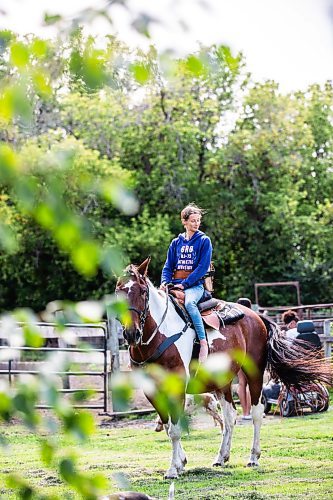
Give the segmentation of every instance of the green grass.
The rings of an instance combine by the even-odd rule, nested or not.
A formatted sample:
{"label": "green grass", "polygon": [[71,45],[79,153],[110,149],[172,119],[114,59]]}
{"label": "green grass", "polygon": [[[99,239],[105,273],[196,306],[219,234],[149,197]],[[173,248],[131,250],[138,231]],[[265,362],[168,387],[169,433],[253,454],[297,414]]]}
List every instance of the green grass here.
{"label": "green grass", "polygon": [[[210,467],[217,452],[220,441],[220,435],[217,428],[208,428],[204,430],[193,430],[182,438],[188,461],[185,474],[175,482],[176,500],[197,499],[304,499],[326,499],[331,497],[333,489],[333,410],[326,413],[286,419],[277,418],[264,420],[261,440],[262,450],[261,467],[247,469],[246,464],[252,440],[252,424],[236,425],[235,430],[230,465],[223,469]],[[82,469],[103,473],[110,479],[110,492],[118,490],[114,474],[124,474],[130,482],[131,489],[145,492],[159,499],[167,499],[170,481],[163,480],[163,475],[170,463],[170,445],[165,433],[156,433],[151,429],[134,427],[133,422],[129,428],[99,428],[97,434],[83,447],[77,450]],[[0,480],[0,497],[7,499],[18,498],[5,487],[5,478],[8,472],[14,472],[31,481],[43,493],[56,494],[65,499],[78,498],[59,481],[56,473],[41,464],[38,454],[38,439],[19,425],[2,425],[2,432],[11,444],[10,450],[3,450],[1,459]],[[73,442],[60,436],[63,446],[73,447]]]}

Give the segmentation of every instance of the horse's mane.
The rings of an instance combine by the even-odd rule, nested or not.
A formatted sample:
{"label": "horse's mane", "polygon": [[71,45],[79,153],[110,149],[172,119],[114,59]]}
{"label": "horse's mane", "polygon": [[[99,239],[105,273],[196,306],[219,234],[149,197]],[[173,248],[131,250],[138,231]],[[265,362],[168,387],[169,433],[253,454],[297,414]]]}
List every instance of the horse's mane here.
{"label": "horse's mane", "polygon": [[118,277],[116,286],[118,286],[118,284],[120,284],[123,278],[127,278],[133,276],[134,276],[137,278],[141,277],[137,266],[133,264],[129,264],[124,270],[122,275]]}
{"label": "horse's mane", "polygon": [[138,270],[138,266],[137,266],[134,264],[130,264],[125,268],[124,273],[125,274],[130,275],[134,275],[132,274],[139,276],[140,274]]}

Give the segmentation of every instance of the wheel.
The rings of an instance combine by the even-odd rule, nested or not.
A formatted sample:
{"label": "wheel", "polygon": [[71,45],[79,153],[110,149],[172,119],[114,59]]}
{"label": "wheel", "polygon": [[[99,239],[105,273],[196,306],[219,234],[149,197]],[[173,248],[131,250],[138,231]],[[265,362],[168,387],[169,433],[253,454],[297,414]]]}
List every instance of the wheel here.
{"label": "wheel", "polygon": [[295,414],[295,405],[294,401],[290,401],[284,398],[283,398],[280,403],[280,414],[284,417],[289,417]]}
{"label": "wheel", "polygon": [[329,406],[329,395],[325,396],[322,394],[318,393],[318,398],[317,412],[323,412],[328,410]]}
{"label": "wheel", "polygon": [[323,406],[322,407],[319,411],[321,412],[326,411],[328,410],[330,401],[329,394],[329,393],[326,387],[324,386],[320,386],[321,388],[321,392],[318,394],[321,394],[323,402]]}
{"label": "wheel", "polygon": [[269,404],[267,401],[267,397],[263,394],[262,393],[261,402],[264,406],[264,412],[265,414],[269,413],[269,410],[270,412],[272,406],[270,402]]}
{"label": "wheel", "polygon": [[313,401],[311,401],[312,404],[310,405],[313,412],[320,412],[327,411],[327,410],[329,406],[329,394],[326,388],[326,387],[319,385],[315,393],[314,394]]}
{"label": "wheel", "polygon": [[319,412],[323,412],[328,410],[329,406],[329,400],[328,398],[325,402],[325,403],[321,409],[320,408]]}

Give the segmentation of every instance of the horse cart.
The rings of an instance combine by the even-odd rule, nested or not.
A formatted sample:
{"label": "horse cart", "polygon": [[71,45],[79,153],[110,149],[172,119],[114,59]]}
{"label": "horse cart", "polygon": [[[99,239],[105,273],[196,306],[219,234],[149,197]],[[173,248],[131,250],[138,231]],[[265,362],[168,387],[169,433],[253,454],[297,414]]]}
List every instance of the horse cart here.
{"label": "horse cart", "polygon": [[305,409],[307,409],[314,413],[326,411],[329,406],[329,394],[327,388],[321,384],[314,384],[312,390],[308,389],[304,392],[298,389],[292,387],[288,389],[282,384],[271,381],[263,387],[262,402],[264,405],[264,411],[266,414],[270,412],[273,404],[274,405],[279,408],[281,416],[286,417],[294,416],[303,414]]}
{"label": "horse cart", "polygon": [[[281,381],[271,380],[263,387],[261,403],[262,402],[264,406],[264,413],[269,413],[274,405],[279,408],[281,416],[288,417],[303,414],[305,409],[309,410],[314,413],[326,411],[329,406],[329,394],[327,388],[323,385],[319,383],[315,383],[305,388],[297,388],[291,385],[288,389]],[[321,343],[319,337],[315,330],[315,327],[312,321],[299,321],[297,327],[298,334],[295,339],[306,341],[308,344],[308,349],[321,351]]]}

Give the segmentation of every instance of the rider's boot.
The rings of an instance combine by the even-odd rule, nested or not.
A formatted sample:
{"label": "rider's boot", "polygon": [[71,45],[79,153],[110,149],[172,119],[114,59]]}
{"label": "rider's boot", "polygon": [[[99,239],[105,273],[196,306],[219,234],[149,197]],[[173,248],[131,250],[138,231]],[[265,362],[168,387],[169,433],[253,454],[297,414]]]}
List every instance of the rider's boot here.
{"label": "rider's boot", "polygon": [[204,363],[208,356],[208,345],[207,340],[200,340],[200,346],[199,359],[199,363]]}

